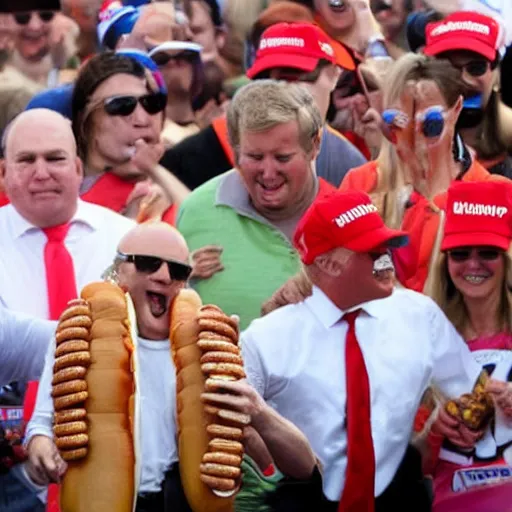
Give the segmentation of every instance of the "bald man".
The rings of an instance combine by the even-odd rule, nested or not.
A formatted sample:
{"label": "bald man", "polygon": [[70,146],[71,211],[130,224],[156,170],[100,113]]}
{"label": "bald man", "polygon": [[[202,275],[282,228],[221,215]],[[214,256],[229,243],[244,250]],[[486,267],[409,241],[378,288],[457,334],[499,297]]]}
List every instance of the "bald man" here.
{"label": "bald man", "polygon": [[[185,285],[192,270],[188,263],[188,247],[179,232],[167,224],[156,222],[136,226],[121,239],[114,259],[113,272],[120,286],[127,290],[132,298],[137,316],[138,338],[138,357],[140,372],[139,390],[141,395],[141,476],[137,512],[145,512],[153,510],[164,511],[164,488],[167,487],[166,500],[172,495],[173,510],[189,512],[179,479],[175,415],[175,371],[171,355],[169,335],[171,302]],[[53,482],[58,482],[66,469],[66,465],[59,455],[53,441],[52,423],[53,415],[53,404],[51,396],[51,382],[55,345],[54,341],[47,353],[33,417],[28,426],[26,441],[28,445],[29,460],[25,470],[35,490]]]}
{"label": "bald man", "polygon": [[[37,319],[56,320],[56,314],[51,315],[49,295],[51,287],[51,259],[45,260],[45,249],[51,247],[45,229],[60,226],[67,231],[59,246],[66,249],[71,261],[66,272],[54,268],[53,277],[68,284],[70,292],[76,288],[74,294],[88,283],[98,280],[114,258],[119,241],[135,223],[107,209],[81,201],[77,196],[83,174],[82,163],[77,156],[76,145],[69,121],[56,112],[43,109],[36,109],[23,113],[13,121],[3,141],[5,160],[0,163],[0,179],[11,204],[0,209],[0,305],[12,311],[27,314]],[[7,510],[15,510],[17,501],[27,503],[26,489],[21,488],[11,472],[7,474],[0,473],[0,504],[5,504]],[[43,502],[37,501],[30,510],[36,510]],[[23,404],[23,396],[19,396],[19,405]]]}
{"label": "bald man", "polygon": [[[191,512],[183,493],[179,476],[175,401],[176,383],[175,370],[170,351],[170,309],[173,299],[186,284],[192,270],[188,263],[189,253],[185,241],[178,231],[166,224],[157,222],[136,226],[121,239],[110,276],[115,278],[120,286],[130,293],[136,311],[138,332],[139,389],[141,396],[141,475],[136,512]],[[225,390],[233,397],[227,404],[254,416],[254,426],[270,444],[272,455],[295,475],[302,470],[305,478],[313,471],[315,459],[306,439],[295,427],[274,413],[247,383],[239,382]],[[53,442],[52,421],[54,409],[51,394],[51,384],[55,342],[52,343],[46,357],[34,414],[27,430],[29,460],[25,467],[28,481],[36,490],[51,482],[58,482],[66,470],[66,464],[61,458]],[[218,395],[207,395],[209,401],[222,400]]]}

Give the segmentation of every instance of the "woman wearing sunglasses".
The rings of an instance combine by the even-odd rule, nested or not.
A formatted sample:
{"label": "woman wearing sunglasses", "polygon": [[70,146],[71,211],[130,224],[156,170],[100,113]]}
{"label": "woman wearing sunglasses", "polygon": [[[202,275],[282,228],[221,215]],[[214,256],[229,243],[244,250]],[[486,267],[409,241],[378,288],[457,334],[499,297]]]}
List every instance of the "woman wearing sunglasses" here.
{"label": "woman wearing sunglasses", "polygon": [[426,286],[426,291],[434,299],[467,342],[476,359],[491,376],[487,388],[494,400],[497,409],[489,427],[481,432],[456,428],[457,423],[443,410],[432,428],[431,443],[432,448],[440,434],[445,438],[433,469],[434,484],[436,497],[434,512],[460,510],[496,512],[505,510],[512,499],[509,465],[512,461],[512,295],[510,287],[512,283],[512,185],[489,183],[458,183],[451,186],[448,194],[444,234]]}
{"label": "woman wearing sunglasses", "polygon": [[[500,26],[493,18],[474,12],[461,11],[452,14],[441,22],[427,24],[425,54],[448,60],[451,64],[462,72],[463,79],[470,88],[457,126],[465,143],[476,150],[478,158],[490,172],[512,177],[512,160],[509,155],[512,150],[512,110],[501,101],[499,90],[499,64]],[[470,27],[454,30],[449,27]]]}

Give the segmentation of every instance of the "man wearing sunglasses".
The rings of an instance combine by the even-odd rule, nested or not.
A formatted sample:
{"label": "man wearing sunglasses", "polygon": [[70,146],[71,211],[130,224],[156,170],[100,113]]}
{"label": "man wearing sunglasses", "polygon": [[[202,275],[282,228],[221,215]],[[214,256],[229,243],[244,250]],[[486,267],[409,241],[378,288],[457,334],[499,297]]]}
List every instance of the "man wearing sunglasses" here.
{"label": "man wearing sunglasses", "polygon": [[476,150],[479,161],[492,173],[512,177],[512,162],[509,155],[512,150],[512,110],[501,102],[497,87],[500,58],[499,52],[500,38],[500,26],[496,20],[480,13],[461,11],[452,14],[441,21],[427,24],[425,54],[449,60],[453,66],[461,70],[463,79],[470,89],[458,122],[457,127],[465,143]]}
{"label": "man wearing sunglasses", "polygon": [[[191,512],[182,489],[179,472],[175,400],[176,378],[170,350],[170,313],[172,301],[185,286],[192,270],[189,264],[189,252],[185,241],[178,231],[164,223],[155,222],[136,226],[120,241],[113,265],[107,275],[129,292],[135,306],[138,334],[139,387],[141,394],[141,475],[136,512]],[[53,410],[51,387],[54,350],[49,350],[42,376],[37,406],[27,432],[29,459],[26,469],[32,485],[43,486],[60,478],[66,467],[59,457],[53,458],[55,452],[51,421]],[[267,407],[248,384],[239,382],[227,394],[236,395],[236,403],[247,403],[249,397],[259,405],[258,423],[253,424],[268,438],[275,438],[278,431],[281,437],[272,440],[273,455],[286,463],[291,476],[308,478],[315,465],[315,459],[304,436],[294,427]],[[288,454],[294,453],[292,460]]]}

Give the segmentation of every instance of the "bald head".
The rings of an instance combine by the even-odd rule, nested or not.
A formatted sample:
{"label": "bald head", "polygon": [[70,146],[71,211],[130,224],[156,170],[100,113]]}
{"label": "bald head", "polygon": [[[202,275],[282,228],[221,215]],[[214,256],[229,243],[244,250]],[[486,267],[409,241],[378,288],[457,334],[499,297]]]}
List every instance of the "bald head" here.
{"label": "bald head", "polygon": [[59,149],[63,149],[70,153],[70,156],[76,157],[77,153],[76,142],[72,130],[70,121],[59,113],[48,109],[33,109],[23,112],[13,120],[6,130],[2,144],[6,158],[12,158],[13,151],[18,148],[20,142],[23,144],[24,134],[29,130],[39,134],[41,138],[46,138],[50,134],[58,141]]}
{"label": "bald head", "polygon": [[134,254],[156,256],[165,259],[174,260],[188,264],[189,254],[188,247],[184,238],[175,228],[163,222],[150,222],[138,225],[129,231],[121,240],[118,247],[119,251],[126,254]]}

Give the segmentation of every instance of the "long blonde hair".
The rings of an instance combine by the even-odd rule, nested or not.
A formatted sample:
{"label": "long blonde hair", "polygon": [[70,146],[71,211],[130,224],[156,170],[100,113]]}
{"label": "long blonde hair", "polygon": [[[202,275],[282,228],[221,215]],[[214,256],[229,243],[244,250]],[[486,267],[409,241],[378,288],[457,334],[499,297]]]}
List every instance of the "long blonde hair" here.
{"label": "long blonde hair", "polygon": [[[443,311],[459,333],[463,336],[468,328],[470,320],[468,311],[461,293],[455,286],[449,275],[447,259],[447,253],[437,250],[432,259],[431,266],[426,284],[425,283],[424,293],[432,298]],[[512,244],[508,251],[504,253],[505,271],[505,278],[502,284],[501,295],[498,315],[500,324],[502,329],[508,332],[512,330]]]}
{"label": "long blonde hair", "polygon": [[[400,98],[408,81],[433,80],[437,85],[449,107],[453,106],[461,95],[466,94],[467,87],[462,80],[461,73],[447,61],[434,59],[420,54],[409,53],[403,56],[394,63],[385,80],[383,91],[383,109],[390,108]],[[384,138],[376,161],[378,168],[378,181],[377,186],[371,195],[387,225],[397,229],[401,224],[406,203],[412,190],[412,181],[403,163],[400,159],[393,144]]]}

